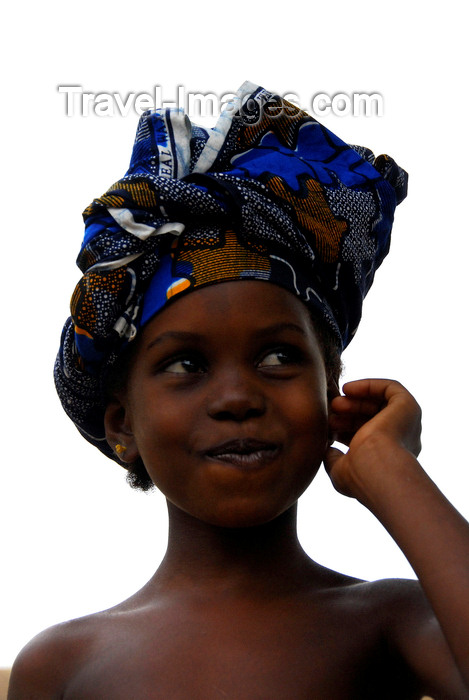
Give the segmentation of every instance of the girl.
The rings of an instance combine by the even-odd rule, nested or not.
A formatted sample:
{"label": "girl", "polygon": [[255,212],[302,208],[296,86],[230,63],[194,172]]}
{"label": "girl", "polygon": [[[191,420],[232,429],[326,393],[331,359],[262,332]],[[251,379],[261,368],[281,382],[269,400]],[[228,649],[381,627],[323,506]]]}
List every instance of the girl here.
{"label": "girl", "polygon": [[[397,382],[374,378],[348,383],[339,394],[340,353],[352,338],[360,319],[362,302],[388,249],[394,208],[406,195],[406,174],[389,158],[348,146],[300,110],[260,88],[246,83],[211,132],[192,126],[180,111],[148,112],[141,119],[128,174],[85,211],[86,232],[78,263],[84,273],[72,297],[72,316],[65,325],[55,371],[57,389],[65,409],[86,439],[128,469],[130,482],[139,489],[156,485],[167,496],[169,523],[168,552],[149,583],[115,608],[49,629],[23,649],[12,672],[9,700],[28,698],[269,699],[419,698],[428,692],[436,698],[469,698],[469,533],[467,525],[428,478],[416,459],[420,449],[420,409],[411,395]],[[413,566],[421,582],[392,580],[369,583],[326,569],[306,556],[296,537],[296,504],[323,462],[336,488],[371,510],[393,536]],[[345,454],[331,445],[336,439],[349,447]]]}

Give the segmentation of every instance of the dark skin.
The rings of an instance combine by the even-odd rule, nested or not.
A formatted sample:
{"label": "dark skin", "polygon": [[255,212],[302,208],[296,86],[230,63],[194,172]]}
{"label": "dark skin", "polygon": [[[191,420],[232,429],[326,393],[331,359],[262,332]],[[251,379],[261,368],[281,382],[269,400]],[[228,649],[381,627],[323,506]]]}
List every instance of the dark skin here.
{"label": "dark skin", "polygon": [[[418,698],[427,693],[437,699],[469,699],[469,533],[467,524],[428,478],[416,459],[420,446],[420,410],[414,399],[399,383],[388,380],[363,380],[345,385],[343,397],[327,384],[324,362],[306,307],[289,292],[264,282],[232,282],[205,288],[181,298],[150,321],[142,333],[126,387],[107,407],[106,427],[109,444],[127,446],[123,459],[130,463],[141,456],[152,479],[167,497],[170,528],[166,556],[150,581],[130,599],[107,611],[57,626],[34,639],[19,656],[12,673],[9,699],[107,699],[294,700]],[[383,523],[407,556],[421,581],[388,580],[368,583],[328,570],[311,560],[301,547],[296,535],[296,503],[323,462],[337,491],[357,499]],[[350,446],[346,454],[330,447],[331,435]]]}

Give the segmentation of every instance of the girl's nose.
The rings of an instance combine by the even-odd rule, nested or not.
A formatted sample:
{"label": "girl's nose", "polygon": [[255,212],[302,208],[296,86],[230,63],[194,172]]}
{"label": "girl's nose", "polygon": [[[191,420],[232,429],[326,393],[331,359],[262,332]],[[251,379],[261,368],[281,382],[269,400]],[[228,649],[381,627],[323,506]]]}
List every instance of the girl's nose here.
{"label": "girl's nose", "polygon": [[239,422],[262,415],[266,408],[266,401],[264,395],[254,378],[250,379],[238,372],[225,372],[213,388],[213,393],[208,404],[208,412],[211,417],[217,420],[233,420]]}

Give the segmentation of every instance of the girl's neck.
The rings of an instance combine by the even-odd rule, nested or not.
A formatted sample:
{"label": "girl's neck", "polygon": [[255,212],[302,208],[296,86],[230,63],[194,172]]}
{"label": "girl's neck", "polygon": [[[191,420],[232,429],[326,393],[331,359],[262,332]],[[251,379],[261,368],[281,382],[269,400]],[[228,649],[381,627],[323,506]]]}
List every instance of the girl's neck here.
{"label": "girl's neck", "polygon": [[153,579],[153,583],[163,587],[185,587],[189,581],[192,588],[207,588],[242,592],[248,590],[254,594],[256,589],[265,593],[266,585],[282,591],[297,586],[305,579],[305,573],[311,573],[318,567],[305,553],[298,540],[296,528],[296,505],[270,522],[259,526],[246,528],[221,528],[199,521],[168,502],[169,522],[168,548],[163,561]]}

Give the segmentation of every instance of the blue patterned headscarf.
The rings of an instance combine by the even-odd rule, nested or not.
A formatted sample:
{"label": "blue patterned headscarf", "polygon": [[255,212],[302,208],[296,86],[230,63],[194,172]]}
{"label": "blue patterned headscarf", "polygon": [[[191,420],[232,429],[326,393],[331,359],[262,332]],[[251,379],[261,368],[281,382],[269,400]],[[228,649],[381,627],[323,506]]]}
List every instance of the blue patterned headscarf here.
{"label": "blue patterned headscarf", "polygon": [[388,156],[375,157],[367,148],[349,146],[299,108],[260,87],[245,83],[211,130],[193,125],[180,109],[148,110],[140,119],[129,169],[126,175],[84,211],[85,235],[77,263],[83,274],[72,297],[71,314],[65,325],[55,368],[56,387],[64,408],[82,434],[111,458],[116,458],[105,440],[103,382],[107,372],[124,348],[138,335],[140,327],[169,302],[198,287],[234,279],[259,279],[276,283],[295,293],[331,328],[340,347],[345,347],[354,335],[361,316],[362,301],[371,286],[375,272],[388,251],[395,206],[406,196],[407,174]]}

